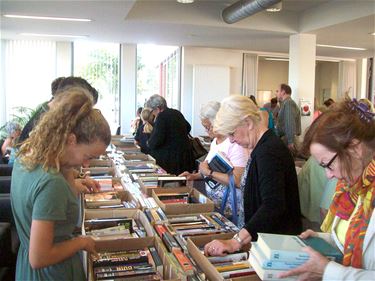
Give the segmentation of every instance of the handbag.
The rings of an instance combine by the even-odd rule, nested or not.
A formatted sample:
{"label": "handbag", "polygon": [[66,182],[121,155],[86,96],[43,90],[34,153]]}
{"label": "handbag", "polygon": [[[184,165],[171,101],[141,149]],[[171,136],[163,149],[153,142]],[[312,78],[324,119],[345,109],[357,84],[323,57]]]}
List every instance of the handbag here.
{"label": "handbag", "polygon": [[225,190],[222,201],[220,211],[221,214],[224,215],[224,213],[226,205],[229,195],[231,195],[230,200],[231,207],[232,211],[232,216],[230,220],[236,225],[238,224],[238,217],[237,202],[236,189],[234,177],[233,173],[232,172],[229,176],[229,185]]}
{"label": "handbag", "polygon": [[192,149],[193,155],[194,160],[200,158],[208,153],[208,152],[204,147],[198,137],[192,137],[189,133],[189,138],[192,145]]}

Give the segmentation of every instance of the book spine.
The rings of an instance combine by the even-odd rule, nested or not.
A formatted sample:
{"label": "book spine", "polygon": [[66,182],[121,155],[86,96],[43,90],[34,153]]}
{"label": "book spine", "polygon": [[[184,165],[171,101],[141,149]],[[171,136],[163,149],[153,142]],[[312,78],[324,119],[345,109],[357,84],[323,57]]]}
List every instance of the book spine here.
{"label": "book spine", "polygon": [[152,259],[155,265],[155,267],[162,275],[163,271],[163,264],[161,259],[155,247],[149,247],[149,251],[152,257]]}
{"label": "book spine", "polygon": [[193,273],[193,267],[190,261],[187,257],[181,250],[182,249],[173,249],[172,252],[176,258],[184,272],[185,272],[189,274]]}

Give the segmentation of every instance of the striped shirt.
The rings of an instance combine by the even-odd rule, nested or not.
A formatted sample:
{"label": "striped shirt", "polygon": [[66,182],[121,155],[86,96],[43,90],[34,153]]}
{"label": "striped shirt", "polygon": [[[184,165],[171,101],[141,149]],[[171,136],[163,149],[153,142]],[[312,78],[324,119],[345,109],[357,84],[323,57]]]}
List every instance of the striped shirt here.
{"label": "striped shirt", "polygon": [[277,124],[277,130],[280,137],[285,136],[287,140],[287,144],[293,144],[295,137],[301,134],[301,120],[300,111],[298,105],[290,98],[292,97],[288,97],[283,101],[281,102],[281,106],[278,117]]}

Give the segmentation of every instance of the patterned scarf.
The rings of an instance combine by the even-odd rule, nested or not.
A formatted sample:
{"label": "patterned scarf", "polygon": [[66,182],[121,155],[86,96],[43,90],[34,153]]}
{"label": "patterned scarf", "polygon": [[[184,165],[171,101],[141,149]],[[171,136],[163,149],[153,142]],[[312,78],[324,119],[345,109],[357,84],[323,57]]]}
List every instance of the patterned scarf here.
{"label": "patterned scarf", "polygon": [[333,200],[327,215],[321,227],[324,232],[330,232],[335,215],[344,220],[348,220],[351,216],[353,211],[355,210],[358,199],[362,200],[357,211],[353,216],[350,222],[348,230],[345,237],[343,265],[348,266],[352,266],[356,268],[362,268],[362,262],[363,242],[375,204],[375,157],[364,170],[362,175],[354,185],[350,186],[344,181],[341,180],[337,183],[336,190]]}

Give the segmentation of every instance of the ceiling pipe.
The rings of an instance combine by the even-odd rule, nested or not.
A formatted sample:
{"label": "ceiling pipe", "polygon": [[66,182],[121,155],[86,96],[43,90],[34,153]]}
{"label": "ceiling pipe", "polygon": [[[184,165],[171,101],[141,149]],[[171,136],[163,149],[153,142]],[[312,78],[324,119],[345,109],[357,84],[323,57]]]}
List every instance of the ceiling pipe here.
{"label": "ceiling pipe", "polygon": [[224,9],[222,13],[222,18],[226,23],[231,24],[243,19],[249,16],[266,9],[273,5],[274,5],[282,1],[280,0],[241,0],[236,2],[230,6]]}

